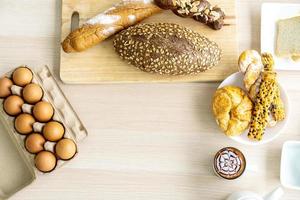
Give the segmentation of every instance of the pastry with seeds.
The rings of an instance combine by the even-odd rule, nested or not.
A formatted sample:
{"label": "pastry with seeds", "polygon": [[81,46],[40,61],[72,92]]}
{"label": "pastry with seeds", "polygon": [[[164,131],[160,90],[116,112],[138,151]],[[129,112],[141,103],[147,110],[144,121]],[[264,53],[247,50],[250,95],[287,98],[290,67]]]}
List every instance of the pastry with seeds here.
{"label": "pastry with seeds", "polygon": [[123,59],[134,65],[141,70],[146,72],[162,74],[163,75],[191,75],[200,73],[212,68],[218,64],[221,58],[221,50],[216,43],[203,36],[196,32],[178,25],[169,23],[155,23],[151,24],[142,24],[131,27],[123,31],[116,36],[114,40],[114,46],[116,51],[120,56]]}
{"label": "pastry with seeds", "polygon": [[216,6],[212,6],[209,1],[205,0],[155,0],[156,4],[163,9],[169,9],[173,11],[176,15],[183,17],[191,17],[198,21],[207,25],[211,28],[215,30],[218,30],[222,28],[224,24],[225,14],[223,10],[220,7]]}
{"label": "pastry with seeds", "polygon": [[[253,102],[255,102],[258,93],[262,82],[262,74],[265,73],[271,73],[271,72],[275,73],[274,68],[274,61],[272,55],[268,54],[264,54],[261,56],[257,51],[253,50],[246,50],[240,55],[239,60],[239,66],[240,70],[244,75],[244,85],[249,95]],[[280,90],[277,80],[274,86],[275,95],[269,110],[270,110],[269,116],[267,120],[268,120],[268,126],[272,127],[276,125],[276,123],[285,119],[285,111],[283,103],[281,97]]]}
{"label": "pastry with seeds", "polygon": [[271,54],[263,54],[262,56],[262,60],[264,67],[264,72],[262,72],[262,82],[260,86],[259,91],[256,98],[251,121],[248,136],[251,139],[260,141],[262,138],[270,118],[270,112],[272,104],[273,101],[277,94],[276,95],[278,85],[277,84],[277,79],[276,81],[277,74],[272,70],[273,68],[274,62],[273,58]]}
{"label": "pastry with seeds", "polygon": [[[273,117],[275,121],[281,121],[285,119],[285,111],[283,102],[280,96],[281,96],[279,87],[278,82],[276,79],[275,87],[275,91],[274,98],[272,102],[271,108],[270,108],[272,116]],[[274,70],[274,64],[275,66],[274,60],[271,54],[265,53],[262,56],[262,61],[264,64],[265,65],[264,70],[267,72],[271,72],[275,73]]]}

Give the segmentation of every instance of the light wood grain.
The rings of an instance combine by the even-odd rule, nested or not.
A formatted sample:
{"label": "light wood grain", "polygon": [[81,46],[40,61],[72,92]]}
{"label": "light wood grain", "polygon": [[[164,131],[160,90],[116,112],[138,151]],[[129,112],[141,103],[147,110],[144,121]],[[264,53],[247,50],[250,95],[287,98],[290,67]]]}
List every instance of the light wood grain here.
{"label": "light wood grain", "polygon": [[[212,4],[217,4],[225,10],[227,17],[225,21],[226,26],[220,31],[215,31],[196,21],[188,18],[182,18],[175,15],[170,11],[164,11],[149,18],[142,23],[166,22],[179,24],[189,28],[203,35],[216,42],[222,50],[222,59],[220,63],[212,69],[198,75],[192,76],[164,76],[155,74],[151,74],[143,72],[119,58],[115,52],[112,43],[113,37],[86,51],[79,53],[68,54],[63,51],[61,53],[60,75],[62,80],[66,83],[93,83],[148,82],[178,82],[201,81],[217,81],[222,80],[227,76],[237,70],[236,62],[237,58],[237,44],[236,21],[236,0],[211,0]],[[62,9],[62,42],[70,32],[72,14],[76,11],[80,14],[80,24],[84,23],[87,19],[92,17],[116,4],[119,0],[108,1],[104,0],[97,1],[93,0],[84,1],[80,0],[63,0]]]}
{"label": "light wood grain", "polygon": [[[259,147],[249,147],[238,144],[226,138],[218,129],[211,115],[210,108],[211,97],[219,83],[131,84],[84,85],[65,85],[60,83],[64,92],[85,124],[89,132],[89,136],[80,146],[80,153],[75,160],[53,174],[39,177],[37,181],[14,196],[13,200],[45,200],[50,199],[79,200],[83,199],[126,200],[222,200],[232,192],[240,190],[251,190],[263,194],[279,185],[280,153],[283,142],[287,140],[299,140],[300,91],[298,82],[300,75],[298,71],[291,73],[280,73],[280,82],[287,91],[290,99],[291,112],[287,126],[281,136],[272,143]],[[46,64],[53,67],[56,77],[59,78],[60,34],[61,4],[60,0],[13,0],[0,0],[0,15],[0,74],[8,71],[21,64],[26,64],[37,67]],[[260,170],[256,173],[249,173],[237,180],[228,182],[218,178],[213,174],[211,166],[212,155],[219,149],[227,145],[234,146],[241,149],[246,155],[249,165],[256,165]],[[260,43],[259,37],[260,31],[260,5],[262,1],[244,0],[237,0],[238,18],[239,51],[249,48],[259,49]],[[298,200],[300,195],[299,191],[287,190],[283,200]],[[294,0],[295,4],[300,0]]]}

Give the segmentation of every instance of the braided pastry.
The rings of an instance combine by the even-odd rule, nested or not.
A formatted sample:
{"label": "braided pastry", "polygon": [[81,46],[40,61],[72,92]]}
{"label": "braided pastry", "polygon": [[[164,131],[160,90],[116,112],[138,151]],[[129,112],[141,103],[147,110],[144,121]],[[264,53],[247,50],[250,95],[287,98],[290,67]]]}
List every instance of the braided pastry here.
{"label": "braided pastry", "polygon": [[159,6],[164,9],[168,9],[172,10],[175,14],[180,16],[183,17],[191,17],[198,21],[207,25],[211,28],[215,30],[218,30],[222,28],[224,24],[225,14],[223,10],[217,6],[213,6],[206,0],[155,0],[155,3]]}
{"label": "braided pastry", "polygon": [[275,121],[281,121],[285,119],[285,114],[284,105],[280,96],[280,90],[278,86],[278,84],[276,84],[275,87],[276,87],[275,94],[271,107],[272,116],[274,117]]}
{"label": "braided pastry", "polygon": [[[240,71],[244,74],[245,78],[244,76],[243,82],[244,80],[244,85],[247,91],[250,91],[251,88],[255,83],[259,78],[260,76],[260,74],[263,68],[263,64],[262,63],[260,54],[257,51],[253,50],[246,50],[240,55],[238,63]],[[255,95],[250,95],[250,97],[253,101],[255,99]],[[252,88],[253,89],[256,91],[257,90],[256,88]]]}
{"label": "braided pastry", "polygon": [[262,83],[261,83],[259,91],[257,95],[254,107],[252,114],[252,119],[250,123],[250,129],[248,134],[248,138],[256,140],[261,140],[265,130],[268,124],[269,118],[269,110],[270,108],[275,95],[276,89],[275,84],[276,86],[276,73],[270,72],[263,72],[262,75]]}
{"label": "braided pastry", "polygon": [[[249,97],[255,102],[256,96],[259,91],[260,86],[262,81],[261,78],[261,72],[263,71],[274,72],[274,62],[273,58],[271,54],[264,54],[261,56],[257,51],[251,50],[246,50],[240,55],[239,60],[239,66],[240,70],[244,75],[244,85],[248,92]],[[272,116],[269,119],[269,126],[272,126],[276,125],[276,122],[281,121],[285,118],[285,114],[284,107],[282,100],[280,96],[280,89],[276,80],[275,89],[275,95],[270,108]]]}
{"label": "braided pastry", "polygon": [[[280,90],[277,82],[276,80],[275,89],[275,93],[273,101],[270,109],[273,117],[274,117],[275,121],[281,121],[285,118],[285,114],[284,107],[283,103],[280,97]],[[266,71],[273,72],[274,70],[274,61],[272,55],[266,53],[262,55],[262,61],[264,65],[264,70]]]}

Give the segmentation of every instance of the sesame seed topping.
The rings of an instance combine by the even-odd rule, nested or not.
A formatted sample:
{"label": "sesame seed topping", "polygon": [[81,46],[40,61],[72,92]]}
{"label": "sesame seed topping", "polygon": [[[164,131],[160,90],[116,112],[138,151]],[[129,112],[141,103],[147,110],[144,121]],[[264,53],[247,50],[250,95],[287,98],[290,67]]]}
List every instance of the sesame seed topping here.
{"label": "sesame seed topping", "polygon": [[221,51],[216,43],[209,40],[205,37],[196,32],[193,31],[175,24],[165,23],[156,23],[152,24],[141,24],[128,28],[117,35],[114,40],[115,51],[124,59],[138,68],[146,72],[171,75],[181,75],[196,74],[207,70],[218,64],[221,58]]}

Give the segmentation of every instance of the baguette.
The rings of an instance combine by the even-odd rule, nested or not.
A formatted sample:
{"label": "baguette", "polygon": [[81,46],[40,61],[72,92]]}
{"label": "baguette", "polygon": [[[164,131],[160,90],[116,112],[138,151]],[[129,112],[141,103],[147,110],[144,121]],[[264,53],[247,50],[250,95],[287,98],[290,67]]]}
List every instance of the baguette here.
{"label": "baguette", "polygon": [[97,44],[120,31],[143,20],[144,19],[162,10],[152,2],[154,0],[124,0],[113,7],[94,17],[85,22],[83,26],[71,32],[62,43],[63,50],[67,53],[76,52],[80,52],[85,50]]}

